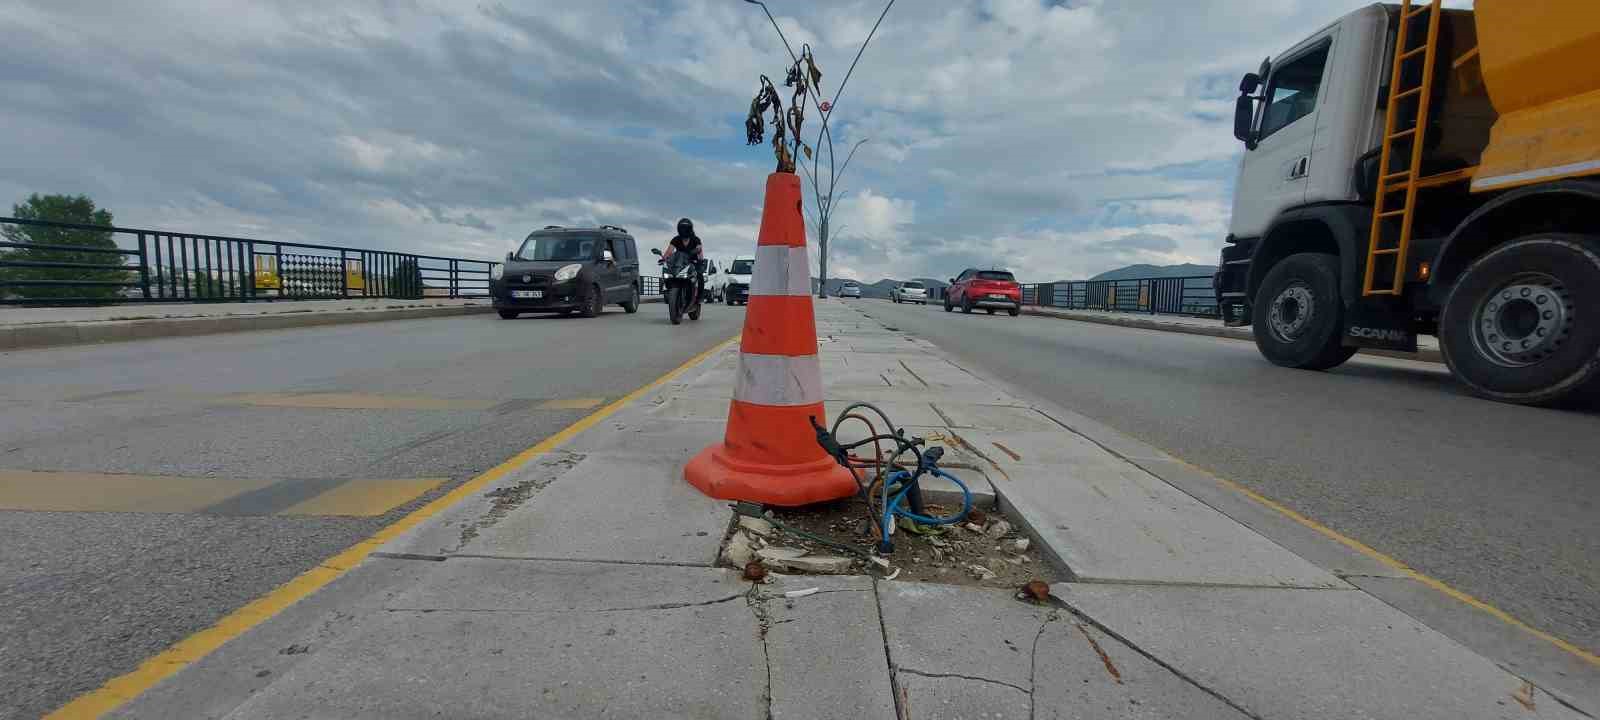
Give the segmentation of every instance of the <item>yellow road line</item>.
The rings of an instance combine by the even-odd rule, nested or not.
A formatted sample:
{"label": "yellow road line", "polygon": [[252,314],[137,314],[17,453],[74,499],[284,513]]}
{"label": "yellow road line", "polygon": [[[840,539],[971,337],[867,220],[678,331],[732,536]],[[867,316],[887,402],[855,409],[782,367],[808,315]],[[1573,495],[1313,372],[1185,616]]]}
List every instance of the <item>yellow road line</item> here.
{"label": "yellow road line", "polygon": [[611,403],[491,469],[467,481],[292,580],[220,619],[217,623],[182,640],[140,664],[138,668],[80,696],[46,716],[46,720],[97,718],[132,700],[161,681],[342,576],[385,543],[476,492],[492,482],[585,431],[622,408],[738,340],[738,335],[710,348],[658,378]]}
{"label": "yellow road line", "polygon": [[[1544,641],[1592,665],[1600,666],[1600,657],[1561,638],[1532,626],[1490,604],[1410,567],[1401,561],[1324,525],[1229,479],[1207,473],[1226,486],[1306,527],[1319,533],[1405,575],[1410,578],[1455,600],[1487,614],[1496,619]],[[1184,463],[1201,472],[1207,472],[1200,468]]]}
{"label": "yellow road line", "polygon": [[444,482],[444,478],[401,480],[359,479],[345,481],[339,485],[282,510],[279,515],[341,516],[377,516],[414,499]]}
{"label": "yellow road line", "polygon": [[148,512],[181,513],[196,512],[239,495],[268,487],[277,481],[266,479],[227,479],[195,477],[17,470],[0,470],[0,509],[45,512]]}

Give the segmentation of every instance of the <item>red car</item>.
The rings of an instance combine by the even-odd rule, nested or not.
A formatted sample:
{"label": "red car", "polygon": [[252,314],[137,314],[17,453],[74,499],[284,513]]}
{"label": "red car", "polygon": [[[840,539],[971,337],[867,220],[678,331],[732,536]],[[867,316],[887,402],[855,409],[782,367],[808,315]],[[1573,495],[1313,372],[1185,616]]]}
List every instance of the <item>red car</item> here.
{"label": "red car", "polygon": [[959,276],[950,280],[951,284],[945,291],[944,308],[947,313],[959,306],[964,313],[971,313],[974,308],[981,308],[992,314],[1003,308],[1012,316],[1020,315],[1021,299],[1021,289],[1011,272],[1002,270],[982,270],[973,268],[966,270]]}

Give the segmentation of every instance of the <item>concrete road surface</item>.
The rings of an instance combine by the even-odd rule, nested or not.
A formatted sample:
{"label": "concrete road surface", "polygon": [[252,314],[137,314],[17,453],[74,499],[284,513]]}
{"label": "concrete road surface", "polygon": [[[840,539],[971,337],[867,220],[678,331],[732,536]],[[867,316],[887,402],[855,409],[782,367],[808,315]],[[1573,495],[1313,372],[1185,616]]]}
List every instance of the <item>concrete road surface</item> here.
{"label": "concrete road surface", "polygon": [[471,316],[0,353],[0,669],[0,718],[33,718],[133,668],[144,659],[357,542],[417,506],[562,429],[605,403],[625,395],[739,331],[743,308],[709,307],[700,321],[672,327],[662,305],[647,305],[632,316],[613,308],[598,319]]}
{"label": "concrete road surface", "polygon": [[1266,364],[1250,342],[1106,326],[1039,317],[945,313],[939,305],[924,307],[865,300],[870,315],[926,339],[1042,400],[1079,412],[1260,493],[1592,653],[1600,651],[1600,412],[1538,409],[1493,403],[1466,395],[1440,365],[1382,358],[1358,359],[1328,373],[1287,370]]}

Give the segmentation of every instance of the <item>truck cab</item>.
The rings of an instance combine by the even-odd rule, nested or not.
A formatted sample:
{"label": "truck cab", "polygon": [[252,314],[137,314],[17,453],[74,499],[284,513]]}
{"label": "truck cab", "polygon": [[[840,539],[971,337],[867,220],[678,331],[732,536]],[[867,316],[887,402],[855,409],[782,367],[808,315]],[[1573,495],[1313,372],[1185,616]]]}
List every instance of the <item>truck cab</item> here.
{"label": "truck cab", "polygon": [[[1535,162],[1536,148],[1599,130],[1600,92],[1600,16],[1588,0],[1548,0],[1532,13],[1515,0],[1478,0],[1475,10],[1446,10],[1434,1],[1364,6],[1311,33],[1241,78],[1233,134],[1243,143],[1231,218],[1213,285],[1226,324],[1252,327],[1262,355],[1277,365],[1316,370],[1334,368],[1363,347],[1415,352],[1418,334],[1436,334],[1453,371],[1479,394],[1514,402],[1545,403],[1599,379],[1589,333],[1563,333],[1561,343],[1545,339],[1558,328],[1509,317],[1506,305],[1479,301],[1483,283],[1466,283],[1469,268],[1504,245],[1531,239],[1529,234],[1584,235],[1563,251],[1581,266],[1600,248],[1600,184],[1600,140],[1564,141],[1558,160]],[[1586,271],[1541,283],[1578,318],[1577,306],[1600,300],[1572,287],[1590,285]],[[1537,265],[1532,256],[1518,252],[1502,274]],[[1528,352],[1488,352],[1510,340]],[[1539,288],[1506,280],[1503,288]],[[1530,369],[1565,354],[1539,372]]]}

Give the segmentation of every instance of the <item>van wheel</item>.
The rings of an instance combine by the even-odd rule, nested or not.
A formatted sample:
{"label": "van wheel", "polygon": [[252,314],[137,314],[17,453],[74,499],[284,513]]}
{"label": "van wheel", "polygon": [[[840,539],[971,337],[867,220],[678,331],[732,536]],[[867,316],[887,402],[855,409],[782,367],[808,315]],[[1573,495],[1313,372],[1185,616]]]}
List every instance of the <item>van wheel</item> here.
{"label": "van wheel", "polygon": [[1457,281],[1446,302],[1440,325],[1442,355],[1454,374],[1475,393],[1491,399],[1521,404],[1558,405],[1600,389],[1600,321],[1585,315],[1581,309],[1600,307],[1600,237],[1560,234],[1524,237],[1499,246],[1473,263]]}
{"label": "van wheel", "polygon": [[640,301],[640,293],[637,285],[630,285],[630,295],[628,300],[620,304],[626,313],[631,314],[638,312]]}
{"label": "van wheel", "polygon": [[580,314],[586,318],[592,318],[598,316],[603,312],[604,304],[604,293],[598,285],[591,285]]}
{"label": "van wheel", "polygon": [[516,311],[504,310],[499,310],[498,314],[500,318],[509,320],[519,318],[520,313]]}
{"label": "van wheel", "polygon": [[1255,297],[1253,315],[1255,319],[1253,334],[1260,353],[1274,364],[1298,369],[1325,370],[1338,366],[1350,358],[1357,349],[1343,347],[1341,333],[1344,309],[1339,293],[1338,258],[1334,255],[1319,253],[1299,253],[1283,259],[1268,272]]}

